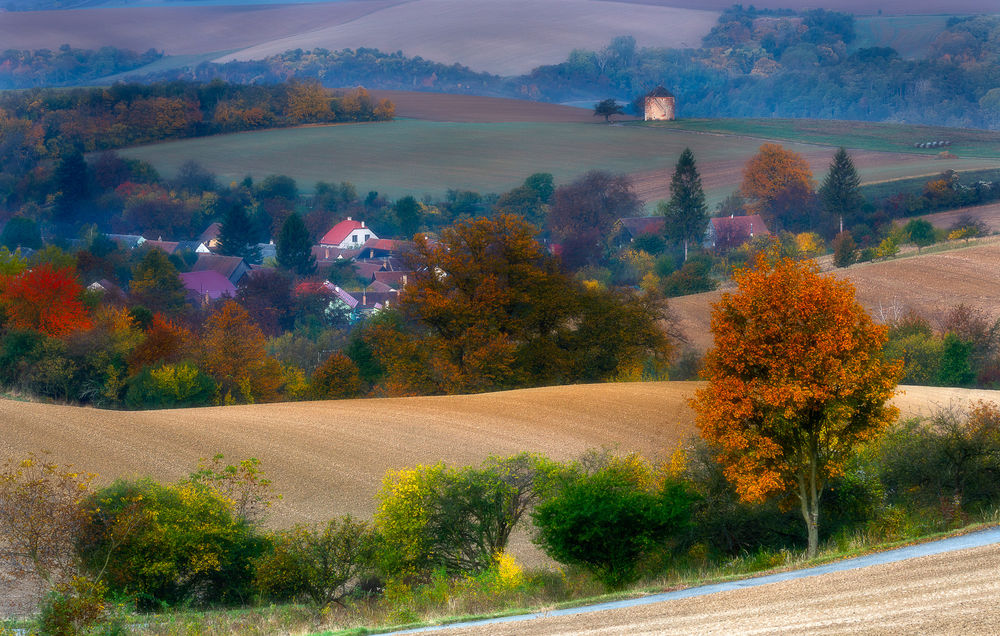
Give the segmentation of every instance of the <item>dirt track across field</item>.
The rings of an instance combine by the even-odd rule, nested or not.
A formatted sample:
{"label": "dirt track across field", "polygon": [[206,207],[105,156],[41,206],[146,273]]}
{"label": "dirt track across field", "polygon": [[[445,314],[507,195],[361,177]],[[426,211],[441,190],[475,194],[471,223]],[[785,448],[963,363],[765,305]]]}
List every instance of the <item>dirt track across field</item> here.
{"label": "dirt track across field", "polygon": [[448,636],[483,634],[503,635],[706,634],[963,634],[995,634],[1000,632],[1000,576],[1000,546],[995,545],[771,584],[764,586],[623,609],[470,628],[449,629],[439,632]]}

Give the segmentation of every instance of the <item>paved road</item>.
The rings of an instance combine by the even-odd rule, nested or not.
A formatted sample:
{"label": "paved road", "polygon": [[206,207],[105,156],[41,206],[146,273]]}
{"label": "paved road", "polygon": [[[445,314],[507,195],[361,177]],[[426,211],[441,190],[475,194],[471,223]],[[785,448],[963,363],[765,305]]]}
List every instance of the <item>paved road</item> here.
{"label": "paved road", "polygon": [[[965,633],[1000,633],[1000,608],[997,603],[1000,582],[1000,527],[960,536],[849,559],[815,567],[595,605],[419,629],[401,633],[447,630],[451,633],[569,633],[585,631],[593,633],[666,632],[667,625],[654,626],[660,619],[655,613],[671,614],[672,602],[778,584],[773,589],[753,590],[754,597],[729,594],[737,608],[708,608],[703,605],[717,603],[717,599],[701,599],[699,604],[684,603],[683,617],[671,616],[669,625],[679,625],[678,619],[698,619],[687,609],[688,605],[709,621],[718,616],[723,632],[735,625],[723,628],[727,610],[741,632],[751,619],[763,620],[763,631],[807,630],[852,633],[875,625],[891,632],[916,629],[933,606],[939,610],[933,617],[944,622],[920,625],[920,630],[942,633],[958,630],[960,626],[948,617],[964,617],[970,621],[959,630]],[[767,603],[785,601],[784,609],[776,613],[784,618],[796,616],[793,626],[766,621]],[[803,623],[800,613],[789,609],[817,603],[809,612],[825,617],[817,624],[811,619]],[[688,622],[682,631],[715,631],[710,624]],[[808,587],[779,584],[805,578],[813,578]],[[665,604],[637,616],[636,608]],[[863,576],[849,571],[873,568]],[[840,607],[840,614],[830,615],[830,607]],[[794,598],[796,592],[806,592],[799,602]],[[961,556],[945,554],[965,549]],[[874,603],[871,609],[861,610],[865,603]],[[912,564],[901,563],[913,559],[922,559]],[[909,605],[909,613],[897,608]],[[750,608],[750,615],[740,614]],[[851,596],[849,604],[841,602]]]}

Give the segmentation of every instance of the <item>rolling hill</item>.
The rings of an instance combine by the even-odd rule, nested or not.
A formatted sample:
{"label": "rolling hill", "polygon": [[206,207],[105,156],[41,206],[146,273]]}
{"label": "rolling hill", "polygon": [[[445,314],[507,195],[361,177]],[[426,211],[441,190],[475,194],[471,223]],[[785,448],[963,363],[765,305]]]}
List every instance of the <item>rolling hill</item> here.
{"label": "rolling hill", "polygon": [[[740,183],[744,163],[771,135],[789,148],[803,154],[820,180],[839,144],[884,148],[851,150],[864,182],[935,175],[946,169],[969,170],[995,167],[1000,144],[991,137],[975,146],[979,156],[941,159],[934,153],[905,152],[884,141],[896,129],[890,124],[869,125],[865,129],[880,131],[874,140],[851,134],[845,122],[813,122],[816,128],[829,127],[828,139],[840,140],[827,144],[795,142],[785,129],[772,133],[763,126],[756,135],[744,131],[682,130],[671,126],[609,125],[596,121],[588,110],[528,102],[509,100],[440,95],[396,93],[400,116],[420,117],[375,124],[326,126],[262,131],[175,141],[123,150],[121,155],[149,162],[168,177],[187,161],[195,160],[227,182],[249,175],[259,179],[273,173],[294,177],[304,191],[310,191],[317,181],[352,181],[360,191],[375,190],[394,199],[409,194],[442,196],[447,189],[473,190],[482,193],[508,191],[533,172],[553,172],[557,183],[565,183],[595,169],[633,175],[640,198],[649,203],[669,196],[669,175],[682,149],[693,148],[710,203],[721,200]],[[908,136],[921,141],[928,133],[922,129]]]}
{"label": "rolling hill", "polygon": [[[346,512],[367,517],[374,511],[373,498],[386,471],[441,461],[459,465],[478,463],[490,455],[508,455],[523,451],[540,452],[560,460],[575,458],[590,448],[615,447],[621,452],[637,451],[652,459],[662,459],[695,430],[687,400],[700,384],[693,381],[562,386],[473,395],[312,402],[128,412],[0,400],[0,459],[19,458],[30,452],[50,451],[53,461],[97,473],[103,485],[118,477],[147,474],[163,480],[180,479],[193,469],[199,458],[222,452],[231,460],[257,456],[283,498],[274,509],[270,524],[283,527],[295,522],[320,521]],[[1000,400],[1000,392],[906,386],[905,393],[895,399],[905,414],[929,413],[936,406],[975,399]]]}
{"label": "rolling hill", "polygon": [[172,5],[83,9],[78,10],[0,13],[0,40],[5,48],[30,49],[57,48],[63,44],[84,48],[114,46],[142,51],[154,48],[172,56],[215,53],[217,61],[259,59],[288,50],[320,47],[332,50],[365,47],[396,51],[444,63],[458,63],[476,70],[505,75],[523,74],[540,65],[563,62],[574,48],[601,49],[617,35],[632,34],[641,46],[674,47],[697,46],[714,24],[718,11],[589,0],[509,0],[499,3],[488,0],[346,0],[341,2],[259,5]]}
{"label": "rolling hill", "polygon": [[[909,252],[898,258],[882,262],[861,263],[842,269],[832,269],[832,273],[848,280],[855,286],[859,302],[876,317],[905,313],[909,308],[933,321],[953,306],[965,304],[984,312],[993,319],[1000,318],[1000,306],[995,302],[1000,293],[1000,279],[996,274],[1000,269],[1000,239],[987,238],[966,246],[954,246],[946,251]],[[722,290],[670,299],[670,306],[685,334],[696,349],[704,351],[711,346],[710,322],[711,305],[721,297]],[[984,214],[995,214],[995,206],[983,206]]]}

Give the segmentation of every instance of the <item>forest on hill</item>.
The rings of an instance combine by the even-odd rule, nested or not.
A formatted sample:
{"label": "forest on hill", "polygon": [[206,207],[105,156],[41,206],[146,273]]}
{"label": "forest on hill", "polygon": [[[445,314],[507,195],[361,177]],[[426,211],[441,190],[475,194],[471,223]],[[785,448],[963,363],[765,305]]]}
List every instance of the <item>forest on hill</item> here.
{"label": "forest on hill", "polygon": [[[1000,18],[993,16],[950,17],[922,55],[908,59],[889,46],[858,46],[858,29],[853,15],[819,9],[805,11],[763,10],[735,5],[722,13],[716,25],[696,49],[640,48],[631,36],[616,37],[604,50],[575,50],[560,64],[541,66],[522,76],[506,77],[474,71],[458,64],[448,65],[417,57],[368,48],[292,50],[260,60],[197,64],[164,70],[128,69],[139,54],[120,53],[118,67],[142,81],[183,79],[201,81],[216,79],[242,83],[274,83],[291,77],[319,79],[326,86],[338,87],[362,84],[370,88],[399,89],[502,96],[557,102],[613,97],[627,102],[662,84],[678,95],[680,117],[801,117],[925,123],[991,128],[1000,124]],[[5,51],[0,57],[0,88],[24,88],[44,82],[66,84],[90,81],[100,76],[93,68],[99,60],[106,66],[110,53],[89,56],[72,49],[56,53]]]}

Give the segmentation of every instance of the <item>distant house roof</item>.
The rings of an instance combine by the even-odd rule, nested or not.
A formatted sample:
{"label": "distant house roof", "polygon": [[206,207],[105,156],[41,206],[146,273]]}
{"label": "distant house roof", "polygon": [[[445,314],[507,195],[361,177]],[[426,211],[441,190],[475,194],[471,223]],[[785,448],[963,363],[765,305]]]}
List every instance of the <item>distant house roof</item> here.
{"label": "distant house roof", "polygon": [[387,284],[396,287],[404,285],[408,282],[409,277],[412,277],[413,273],[412,271],[383,271],[376,271],[373,275],[375,281]]}
{"label": "distant house roof", "polygon": [[336,298],[343,301],[352,311],[360,302],[350,293],[328,281],[317,282],[315,281],[305,281],[295,286],[295,295],[318,294],[326,295],[332,298]]}
{"label": "distant house roof", "polygon": [[630,217],[620,218],[618,221],[621,227],[629,233],[631,238],[635,238],[643,234],[662,234],[665,227],[665,217],[661,216],[653,216],[651,217]]}
{"label": "distant house roof", "polygon": [[672,98],[676,96],[668,90],[662,86],[658,86],[647,94],[648,97],[670,97]]}
{"label": "distant house roof", "polygon": [[311,248],[312,255],[316,258],[317,262],[331,262],[339,260],[354,260],[362,251],[358,248],[353,248],[349,249],[320,245],[316,245]]}
{"label": "distant house roof", "polygon": [[234,285],[238,284],[240,279],[249,271],[249,267],[242,257],[234,256],[227,256],[201,253],[191,270],[194,272],[210,270],[217,272],[225,277]]}
{"label": "distant house roof", "polygon": [[414,244],[410,241],[406,241],[372,238],[365,242],[361,250],[361,255],[371,258],[402,254]]}
{"label": "distant house roof", "polygon": [[212,241],[218,239],[221,229],[221,223],[217,222],[214,222],[207,227],[199,236],[197,240],[207,245]]}
{"label": "distant house roof", "polygon": [[366,288],[366,291],[371,292],[389,292],[395,290],[392,286],[376,279]]}
{"label": "distant house roof", "polygon": [[384,263],[377,261],[357,261],[352,264],[354,269],[358,276],[366,280],[372,280],[375,273],[384,269]]}
{"label": "distant house roof", "polygon": [[353,231],[364,227],[363,222],[356,221],[348,217],[349,218],[338,223],[323,236],[320,241],[320,245],[327,246],[339,246]]}
{"label": "distant house roof", "polygon": [[169,255],[178,251],[179,242],[156,240],[146,240],[142,245],[146,247],[160,249]]}
{"label": "distant house roof", "polygon": [[769,236],[770,232],[762,218],[758,215],[736,216],[731,215],[730,217],[711,217],[707,232],[707,242],[712,248],[716,246],[730,248],[736,247],[757,236]]}
{"label": "distant house roof", "polygon": [[358,302],[357,309],[371,311],[393,306],[398,302],[399,292],[395,290],[386,292],[369,291],[365,290],[360,292],[350,292],[350,295],[354,297]]}
{"label": "distant house roof", "polygon": [[204,270],[181,273],[178,275],[185,288],[198,295],[199,298],[215,300],[224,296],[235,296],[236,288],[227,277],[214,270]]}
{"label": "distant house roof", "polygon": [[145,243],[146,239],[139,235],[113,234],[108,234],[107,237],[119,244],[119,245],[128,249],[133,249]]}

